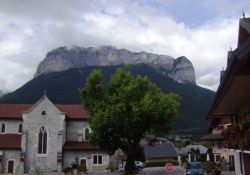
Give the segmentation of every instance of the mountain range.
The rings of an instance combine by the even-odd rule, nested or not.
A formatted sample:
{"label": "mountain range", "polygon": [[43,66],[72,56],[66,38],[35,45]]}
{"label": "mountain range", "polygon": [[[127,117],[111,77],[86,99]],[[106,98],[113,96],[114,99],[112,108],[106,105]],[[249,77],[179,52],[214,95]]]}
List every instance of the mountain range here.
{"label": "mountain range", "polygon": [[70,48],[65,47],[61,47],[48,52],[44,60],[40,62],[34,77],[36,77],[42,74],[46,74],[50,72],[58,72],[66,70],[73,68],[80,68],[88,66],[106,66],[126,64],[132,64],[145,63],[150,65],[158,69],[162,69],[165,71],[163,73],[168,75],[172,79],[181,83],[196,83],[194,69],[192,64],[187,58],[183,56],[176,59],[172,57],[165,55],[160,55],[144,52],[133,52],[128,50],[122,49],[117,49],[111,46],[93,47],[86,48],[74,46]]}
{"label": "mountain range", "polygon": [[[24,85],[13,92],[7,94],[0,98],[0,103],[34,103],[46,92],[47,96],[56,104],[77,104],[81,103],[79,92],[79,88],[82,88],[86,79],[91,71],[97,68],[102,70],[104,74],[105,82],[107,82],[118,67],[121,67],[123,63],[130,63],[131,72],[135,75],[147,76],[162,89],[161,90],[167,93],[173,92],[178,93],[181,97],[181,101],[180,116],[174,119],[172,126],[172,132],[181,135],[189,135],[194,138],[198,138],[204,134],[207,130],[209,123],[206,119],[207,112],[213,100],[215,93],[212,91],[198,86],[195,82],[194,69],[191,62],[185,57],[180,57],[174,60],[172,57],[166,56],[147,53],[145,52],[135,53],[123,49],[122,51],[111,47],[96,48],[100,51],[95,51],[97,56],[91,56],[83,57],[81,52],[84,50],[95,50],[92,48],[82,48],[76,47],[69,49],[62,47],[49,52],[46,57],[39,65],[33,79],[28,82]],[[130,54],[131,57],[126,57],[119,51],[125,52]],[[113,62],[109,64],[110,57],[113,57]],[[114,51],[116,56],[110,56]],[[101,63],[99,63],[99,59],[103,59]],[[92,55],[89,53],[85,53],[85,55]],[[150,59],[147,59],[148,54]],[[131,55],[136,55],[133,58]],[[136,60],[136,63],[132,62]],[[86,62],[82,65],[84,61]]]}

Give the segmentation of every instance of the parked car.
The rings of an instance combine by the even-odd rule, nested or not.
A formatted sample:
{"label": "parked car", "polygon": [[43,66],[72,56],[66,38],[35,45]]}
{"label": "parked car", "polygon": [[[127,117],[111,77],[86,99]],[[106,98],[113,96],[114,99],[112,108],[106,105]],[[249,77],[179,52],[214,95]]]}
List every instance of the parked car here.
{"label": "parked car", "polygon": [[[143,162],[139,161],[135,161],[136,168],[139,170],[143,169],[145,166],[145,164]],[[119,170],[120,172],[125,170],[125,168],[126,162],[122,162],[124,163],[119,164]]]}
{"label": "parked car", "polygon": [[143,162],[139,161],[135,161],[136,168],[139,170],[144,168],[145,166],[145,164]]}
{"label": "parked car", "polygon": [[202,162],[188,162],[186,169],[186,174],[189,175],[204,175],[204,169],[201,163]]}

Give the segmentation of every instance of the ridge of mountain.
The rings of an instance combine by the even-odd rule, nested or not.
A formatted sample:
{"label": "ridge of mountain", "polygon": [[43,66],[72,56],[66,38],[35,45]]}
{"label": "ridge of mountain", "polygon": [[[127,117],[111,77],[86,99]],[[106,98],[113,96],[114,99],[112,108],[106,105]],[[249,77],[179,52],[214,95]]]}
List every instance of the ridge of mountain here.
{"label": "ridge of mountain", "polygon": [[108,66],[126,64],[132,64],[145,63],[150,65],[155,68],[161,68],[166,70],[165,73],[169,75],[169,77],[176,81],[180,83],[196,83],[194,68],[192,64],[186,57],[182,56],[176,59],[170,56],[166,55],[161,55],[150,53],[144,51],[138,52],[134,52],[124,49],[117,49],[111,46],[91,47],[86,48],[75,46],[71,47],[73,48],[60,47],[49,52],[48,52],[46,56],[39,64],[34,77],[36,77],[42,74],[46,74],[52,72],[58,72],[63,71],[74,68],[82,68],[88,66]]}
{"label": "ridge of mountain", "polygon": [[[209,123],[206,119],[206,116],[215,94],[213,91],[206,89],[190,83],[179,83],[146,64],[130,65],[131,72],[135,75],[147,76],[160,87],[162,91],[167,93],[174,92],[180,94],[181,100],[180,116],[173,121],[172,127],[172,131],[181,135],[191,135],[197,139],[201,136],[206,133]],[[31,80],[21,87],[13,92],[7,94],[0,98],[0,103],[35,103],[44,93],[45,90],[47,95],[55,104],[80,104],[81,102],[79,91],[79,88],[82,88],[86,79],[91,71],[97,68],[103,71],[105,82],[109,80],[111,75],[115,73],[115,70],[122,65],[118,66],[87,66],[83,68],[74,68],[59,72],[53,72],[45,74],[42,74]]]}

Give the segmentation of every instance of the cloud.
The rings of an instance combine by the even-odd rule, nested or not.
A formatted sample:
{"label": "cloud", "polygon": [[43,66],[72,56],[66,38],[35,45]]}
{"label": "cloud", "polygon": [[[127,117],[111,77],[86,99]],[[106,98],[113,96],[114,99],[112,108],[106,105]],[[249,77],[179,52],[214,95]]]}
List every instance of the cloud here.
{"label": "cloud", "polygon": [[[226,19],[222,14],[218,19],[208,20],[197,26],[190,25],[189,21],[183,21],[177,20],[178,16],[171,16],[170,12],[163,11],[169,8],[158,8],[160,4],[164,7],[164,3],[160,0],[153,4],[145,2],[125,0],[103,1],[96,0],[92,1],[63,1],[59,0],[51,1],[47,0],[43,1],[36,1],[28,0],[21,3],[18,1],[0,1],[0,63],[3,67],[0,71],[0,89],[4,91],[11,91],[21,86],[33,77],[37,66],[42,59],[44,59],[47,52],[57,47],[77,45],[84,47],[106,45],[110,45],[135,51],[146,51],[160,54],[164,54],[176,57],[184,55],[188,57],[193,63],[196,73],[197,81],[199,85],[215,90],[219,82],[219,73],[222,68],[226,66],[226,55],[230,45],[234,48],[236,47],[238,24],[238,17],[231,16]],[[176,5],[172,3],[172,8]]]}

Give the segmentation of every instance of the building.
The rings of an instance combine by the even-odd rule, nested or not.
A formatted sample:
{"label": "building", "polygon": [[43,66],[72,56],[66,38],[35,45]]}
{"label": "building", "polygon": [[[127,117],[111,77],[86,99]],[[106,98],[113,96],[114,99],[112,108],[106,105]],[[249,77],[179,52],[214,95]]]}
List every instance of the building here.
{"label": "building", "polygon": [[145,162],[155,162],[162,161],[173,160],[177,160],[178,156],[177,152],[173,143],[169,142],[158,142],[152,145],[145,144],[143,145],[142,146],[144,150],[145,158]]}
{"label": "building", "polygon": [[[178,148],[177,150],[178,154],[178,158],[179,162],[181,162],[181,158],[182,156],[186,156],[189,158],[186,160],[191,161],[195,161],[206,160],[208,150],[205,146],[201,145],[188,145],[182,148]],[[197,151],[199,152],[199,155],[195,155],[196,150]]]}
{"label": "building", "polygon": [[213,120],[212,124],[218,122],[224,118],[228,118],[231,125],[231,127],[223,128],[223,139],[224,143],[220,146],[224,149],[229,149],[234,156],[235,172],[238,175],[250,175],[250,107],[250,95],[249,91],[250,87],[250,18],[242,17],[239,22],[239,26],[238,45],[236,49],[228,53],[227,69],[223,71],[220,84],[218,88],[216,96],[212,106],[209,112],[209,118]]}
{"label": "building", "polygon": [[214,118],[212,122],[209,129],[208,134],[203,137],[203,140],[206,140],[212,142],[212,154],[210,154],[210,158],[209,156],[210,161],[216,162],[220,162],[223,158],[229,165],[234,165],[234,151],[231,150],[226,147],[225,148],[225,143],[224,138],[225,140],[224,133],[227,129],[231,127],[231,122],[230,118],[224,117],[222,118]]}
{"label": "building", "polygon": [[36,104],[0,104],[0,173],[12,173],[45,172],[61,172],[63,168],[70,166],[75,160],[75,158],[78,158],[81,165],[85,165],[89,171],[98,171],[105,170],[109,163],[109,155],[100,149],[89,144],[88,139],[90,129],[88,121],[91,118],[81,105],[55,105],[44,95]]}

